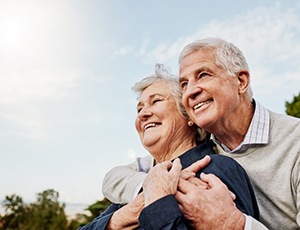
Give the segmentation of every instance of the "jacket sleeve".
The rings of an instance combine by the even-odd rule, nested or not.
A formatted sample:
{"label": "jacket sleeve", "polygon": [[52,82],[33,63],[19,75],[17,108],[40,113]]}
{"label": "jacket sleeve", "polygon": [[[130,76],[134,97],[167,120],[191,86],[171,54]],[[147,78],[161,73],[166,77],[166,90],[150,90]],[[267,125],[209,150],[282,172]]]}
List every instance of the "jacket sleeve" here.
{"label": "jacket sleeve", "polygon": [[143,209],[140,215],[139,220],[140,225],[143,229],[148,230],[187,230],[188,228],[184,221],[184,219],[174,195],[168,195],[154,202]]}
{"label": "jacket sleeve", "polygon": [[142,187],[142,184],[150,168],[153,164],[153,159],[150,155],[142,158],[137,158],[135,162],[127,165],[119,166],[115,167],[108,172],[105,176],[103,181],[102,190],[103,195],[113,203],[118,203],[123,204],[128,203],[133,200],[133,199],[139,192]]}
{"label": "jacket sleeve", "polygon": [[116,211],[123,206],[122,205],[116,204],[111,204],[104,212],[97,217],[93,219],[93,221],[84,226],[79,228],[78,230],[105,230],[108,223],[111,217],[115,211]]}

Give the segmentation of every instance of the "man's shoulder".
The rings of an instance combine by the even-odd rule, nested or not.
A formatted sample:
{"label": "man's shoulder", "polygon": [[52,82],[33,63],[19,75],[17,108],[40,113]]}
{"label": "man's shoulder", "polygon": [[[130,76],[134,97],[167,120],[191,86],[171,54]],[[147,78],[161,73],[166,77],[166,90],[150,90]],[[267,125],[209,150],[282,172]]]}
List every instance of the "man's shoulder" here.
{"label": "man's shoulder", "polygon": [[300,130],[300,118],[298,118],[284,114],[277,113],[272,111],[269,111],[270,115],[271,125],[279,125],[283,127],[291,127],[291,125],[294,129],[297,128]]}

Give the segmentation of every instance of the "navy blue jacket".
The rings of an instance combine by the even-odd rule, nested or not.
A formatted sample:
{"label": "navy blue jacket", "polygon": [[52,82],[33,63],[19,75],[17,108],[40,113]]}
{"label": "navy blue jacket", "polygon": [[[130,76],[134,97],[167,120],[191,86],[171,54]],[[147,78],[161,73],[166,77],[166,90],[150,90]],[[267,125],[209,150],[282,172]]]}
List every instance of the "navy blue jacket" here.
{"label": "navy blue jacket", "polygon": [[[198,160],[202,159],[206,155],[211,155],[211,161],[209,165],[197,173],[198,178],[201,172],[214,174],[226,184],[229,190],[233,192],[236,196],[235,204],[240,211],[257,219],[259,218],[259,212],[253,188],[245,171],[234,159],[214,153],[213,149],[208,143],[203,143],[189,150],[179,157],[183,168],[187,167]],[[156,201],[143,209],[139,217],[140,227],[139,229],[156,229],[154,230],[162,229],[166,230],[171,229],[176,229],[180,230],[189,229],[179,208],[176,200],[173,195],[168,195]],[[119,204],[112,204],[108,209],[90,223],[79,230],[88,230],[105,229],[108,222],[114,212],[123,206]]]}

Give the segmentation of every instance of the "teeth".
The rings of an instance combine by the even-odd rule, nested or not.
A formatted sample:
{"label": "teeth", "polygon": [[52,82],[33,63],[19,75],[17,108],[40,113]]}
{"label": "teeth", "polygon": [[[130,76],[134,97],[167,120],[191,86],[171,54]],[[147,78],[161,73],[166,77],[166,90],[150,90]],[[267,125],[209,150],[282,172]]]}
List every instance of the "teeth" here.
{"label": "teeth", "polygon": [[201,107],[206,104],[210,103],[212,101],[210,100],[207,101],[198,103],[198,104],[193,107],[194,111],[195,110]]}
{"label": "teeth", "polygon": [[150,123],[148,124],[144,127],[144,131],[145,130],[151,127],[155,127],[157,125],[154,123]]}

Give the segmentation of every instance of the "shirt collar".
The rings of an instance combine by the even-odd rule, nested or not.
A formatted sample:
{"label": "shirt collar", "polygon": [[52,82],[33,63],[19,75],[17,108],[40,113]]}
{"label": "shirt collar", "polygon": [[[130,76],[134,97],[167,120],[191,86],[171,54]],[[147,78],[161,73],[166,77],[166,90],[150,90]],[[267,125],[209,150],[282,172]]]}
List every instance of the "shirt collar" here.
{"label": "shirt collar", "polygon": [[247,132],[245,137],[243,141],[238,147],[233,150],[231,150],[226,146],[217,140],[214,135],[211,135],[211,139],[217,144],[223,148],[226,152],[232,152],[230,153],[238,152],[242,152],[252,145],[261,144],[267,144],[269,140],[269,111],[265,108],[258,102],[253,99],[253,103],[255,107],[254,114]]}

